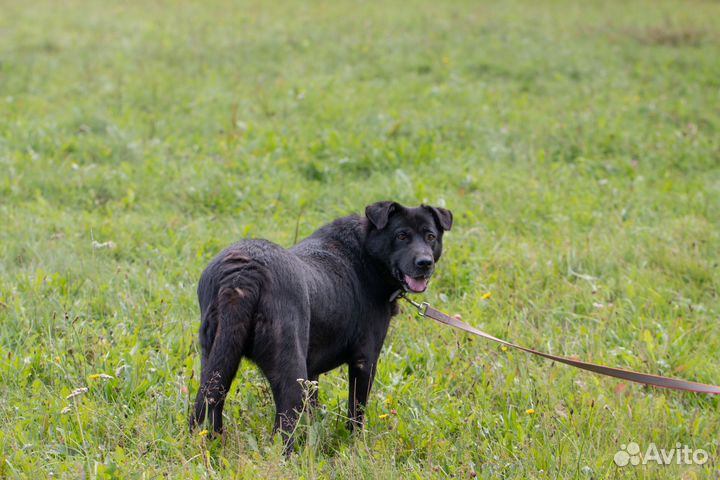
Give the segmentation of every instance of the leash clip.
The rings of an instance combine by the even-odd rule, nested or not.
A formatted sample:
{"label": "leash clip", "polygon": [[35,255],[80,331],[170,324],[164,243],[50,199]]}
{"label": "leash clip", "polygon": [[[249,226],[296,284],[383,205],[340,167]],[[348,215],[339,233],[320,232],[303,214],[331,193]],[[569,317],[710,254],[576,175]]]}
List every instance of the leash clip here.
{"label": "leash clip", "polygon": [[419,315],[424,317],[426,314],[429,304],[426,302],[418,303],[414,301],[408,297],[403,293],[402,292],[399,296],[417,308],[418,312]]}

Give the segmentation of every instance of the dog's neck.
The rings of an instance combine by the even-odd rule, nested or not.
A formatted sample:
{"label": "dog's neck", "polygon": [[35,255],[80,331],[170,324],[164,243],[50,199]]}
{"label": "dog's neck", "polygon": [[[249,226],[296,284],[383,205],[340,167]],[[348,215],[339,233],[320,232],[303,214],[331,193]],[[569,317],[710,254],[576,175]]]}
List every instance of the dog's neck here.
{"label": "dog's neck", "polygon": [[366,274],[372,279],[369,283],[374,291],[374,295],[384,303],[387,302],[392,303],[396,301],[398,297],[404,290],[386,266],[379,261],[375,259],[366,251],[365,254],[366,261],[364,267]]}
{"label": "dog's neck", "polygon": [[391,295],[388,300],[390,303],[395,302],[404,291],[404,289],[400,288],[391,294]]}

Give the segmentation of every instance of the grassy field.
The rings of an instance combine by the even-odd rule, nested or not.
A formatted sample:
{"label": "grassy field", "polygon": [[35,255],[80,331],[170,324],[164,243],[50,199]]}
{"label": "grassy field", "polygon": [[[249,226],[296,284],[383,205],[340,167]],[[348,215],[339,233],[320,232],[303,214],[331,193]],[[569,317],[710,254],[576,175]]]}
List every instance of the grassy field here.
{"label": "grassy field", "polygon": [[[194,290],[202,268],[221,248],[241,237],[264,237],[287,247],[325,222],[383,199],[444,205],[456,214],[437,276],[424,299],[496,335],[536,348],[600,363],[710,383],[720,383],[720,60],[720,3],[708,1],[311,2],[151,1],[0,1],[0,477],[57,478],[437,478],[718,478],[720,474],[720,399],[625,384],[508,350],[417,317],[406,306],[390,327],[363,434],[352,436],[345,431],[346,379],[342,369],[320,378],[322,410],[302,424],[297,454],[285,461],[270,435],[274,406],[265,380],[251,364],[244,362],[228,401],[226,443],[187,432],[188,405],[198,386],[198,311]],[[629,442],[671,450],[679,443],[710,454],[706,465],[615,466],[613,455]]]}

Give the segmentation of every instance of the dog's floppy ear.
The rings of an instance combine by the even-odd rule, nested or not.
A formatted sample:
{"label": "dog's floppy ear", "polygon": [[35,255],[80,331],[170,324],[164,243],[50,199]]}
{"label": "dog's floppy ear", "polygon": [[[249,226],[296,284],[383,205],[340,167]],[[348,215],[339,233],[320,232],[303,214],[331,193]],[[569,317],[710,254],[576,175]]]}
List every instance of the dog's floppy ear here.
{"label": "dog's floppy ear", "polygon": [[388,201],[382,201],[367,206],[365,210],[365,215],[375,227],[379,230],[383,229],[387,225],[390,214],[399,206],[397,203]]}
{"label": "dog's floppy ear", "polygon": [[453,216],[451,211],[443,208],[424,205],[422,206],[429,210],[432,214],[436,222],[443,230],[447,231],[451,230],[452,225],[453,221]]}

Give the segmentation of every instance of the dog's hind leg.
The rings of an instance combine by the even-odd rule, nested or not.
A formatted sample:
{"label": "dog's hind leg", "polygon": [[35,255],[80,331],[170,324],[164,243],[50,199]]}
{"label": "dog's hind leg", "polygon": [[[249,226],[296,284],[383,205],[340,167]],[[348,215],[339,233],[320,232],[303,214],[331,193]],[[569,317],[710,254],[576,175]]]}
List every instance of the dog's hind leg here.
{"label": "dog's hind leg", "polygon": [[209,355],[205,350],[201,377],[201,386],[196,398],[194,415],[191,419],[191,427],[202,424],[206,416],[215,432],[222,433],[222,412],[226,396],[230,389],[231,384],[237,372],[251,325],[255,302],[247,299],[243,290],[226,286],[221,288],[218,294],[218,305],[217,326]]}
{"label": "dog's hind leg", "polygon": [[292,452],[294,443],[293,435],[300,415],[303,411],[305,398],[304,383],[308,379],[306,357],[309,326],[309,313],[304,315],[292,307],[286,305],[269,317],[274,320],[257,324],[254,337],[253,358],[269,381],[276,406],[276,415],[273,433],[281,433],[285,447],[284,451],[287,455]]}
{"label": "dog's hind leg", "polygon": [[303,386],[299,380],[304,380],[305,372],[304,368],[300,369],[288,368],[284,374],[279,377],[270,380],[272,390],[276,405],[276,415],[273,433],[281,435],[285,446],[284,450],[287,455],[292,452],[294,445],[294,435],[296,426],[304,405],[304,395]]}
{"label": "dog's hind leg", "polygon": [[310,376],[309,380],[314,383],[308,399],[310,407],[314,409],[319,407],[319,375],[313,375],[315,376]]}

